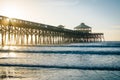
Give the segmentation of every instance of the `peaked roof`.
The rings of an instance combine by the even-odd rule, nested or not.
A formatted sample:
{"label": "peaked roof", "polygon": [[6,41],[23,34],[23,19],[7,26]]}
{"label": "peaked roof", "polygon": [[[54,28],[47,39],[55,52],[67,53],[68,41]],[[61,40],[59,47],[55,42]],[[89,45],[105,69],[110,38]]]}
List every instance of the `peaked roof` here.
{"label": "peaked roof", "polygon": [[66,26],[60,25],[57,26],[60,28],[64,28]]}
{"label": "peaked roof", "polygon": [[92,28],[88,26],[83,23],[81,23],[81,24],[75,27],[74,29],[86,28]]}

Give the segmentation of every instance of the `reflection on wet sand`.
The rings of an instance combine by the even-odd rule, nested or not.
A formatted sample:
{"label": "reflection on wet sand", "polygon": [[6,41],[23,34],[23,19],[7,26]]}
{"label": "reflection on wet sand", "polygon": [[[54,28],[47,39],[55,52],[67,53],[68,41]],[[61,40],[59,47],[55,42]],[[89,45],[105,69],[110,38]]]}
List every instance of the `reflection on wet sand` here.
{"label": "reflection on wet sand", "polygon": [[70,69],[58,69],[54,68],[50,69],[45,68],[33,67],[35,68],[31,67],[24,68],[22,67],[0,67],[0,80],[97,80],[101,79],[101,76],[107,80],[107,79],[112,80],[119,80],[120,76],[119,78],[120,71],[107,71],[105,70],[106,71],[92,70],[86,70],[74,69],[76,70]]}
{"label": "reflection on wet sand", "polygon": [[0,67],[0,80],[2,79],[3,80],[7,80],[5,79],[9,80],[13,79],[18,80],[16,79],[14,78],[24,78],[21,76],[22,72],[21,75],[18,71],[17,73],[13,67]]}

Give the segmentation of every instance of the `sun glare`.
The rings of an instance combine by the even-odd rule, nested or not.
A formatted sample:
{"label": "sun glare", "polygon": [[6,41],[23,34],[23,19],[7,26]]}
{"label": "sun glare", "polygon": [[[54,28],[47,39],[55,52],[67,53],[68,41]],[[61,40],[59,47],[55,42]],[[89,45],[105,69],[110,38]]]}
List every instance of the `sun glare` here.
{"label": "sun glare", "polygon": [[16,6],[8,5],[7,6],[3,6],[2,13],[3,15],[11,18],[15,18],[21,15],[20,11]]}

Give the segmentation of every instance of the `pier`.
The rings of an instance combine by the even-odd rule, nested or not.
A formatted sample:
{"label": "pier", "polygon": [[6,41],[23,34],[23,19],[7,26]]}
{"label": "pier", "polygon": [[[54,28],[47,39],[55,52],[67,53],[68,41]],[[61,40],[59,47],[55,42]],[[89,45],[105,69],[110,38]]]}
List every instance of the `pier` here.
{"label": "pier", "polygon": [[[4,46],[5,45],[43,45],[60,44],[73,43],[90,42],[100,42],[104,41],[104,34],[102,33],[93,33],[91,32],[91,28],[89,27],[88,29],[84,28],[84,29],[81,28],[80,30],[76,28],[74,29],[76,30],[72,30],[64,28],[65,27],[61,25],[57,26],[53,26],[45,24],[33,22],[25,20],[18,19],[14,18],[10,18],[5,16],[0,16],[0,45]],[[83,22],[82,25],[85,25]]]}

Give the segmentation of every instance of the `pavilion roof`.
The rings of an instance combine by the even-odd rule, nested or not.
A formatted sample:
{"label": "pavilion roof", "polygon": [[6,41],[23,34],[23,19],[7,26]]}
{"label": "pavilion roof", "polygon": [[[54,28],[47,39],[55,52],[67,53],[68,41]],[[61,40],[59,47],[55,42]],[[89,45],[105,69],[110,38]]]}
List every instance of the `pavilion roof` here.
{"label": "pavilion roof", "polygon": [[74,29],[86,28],[91,28],[91,27],[86,25],[83,23],[81,23],[81,24],[75,27]]}

